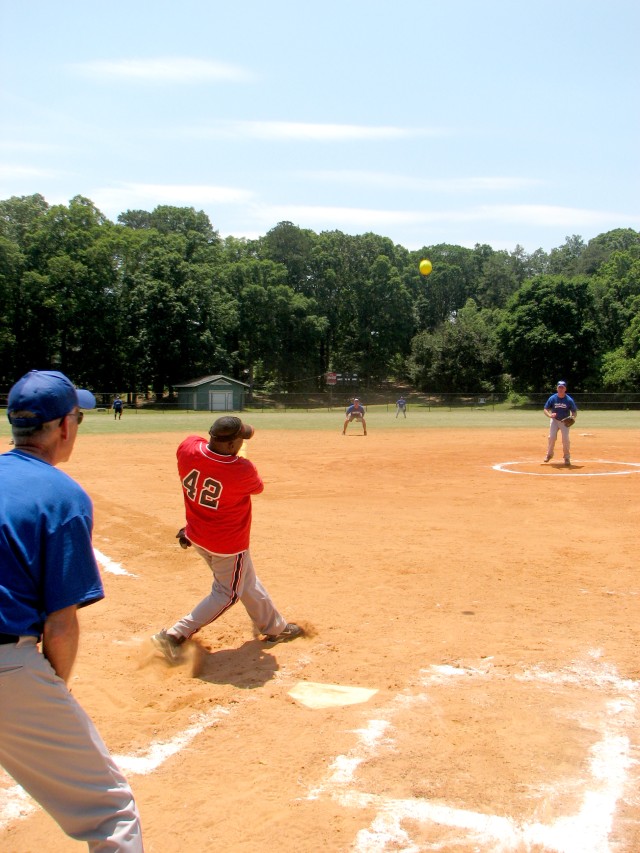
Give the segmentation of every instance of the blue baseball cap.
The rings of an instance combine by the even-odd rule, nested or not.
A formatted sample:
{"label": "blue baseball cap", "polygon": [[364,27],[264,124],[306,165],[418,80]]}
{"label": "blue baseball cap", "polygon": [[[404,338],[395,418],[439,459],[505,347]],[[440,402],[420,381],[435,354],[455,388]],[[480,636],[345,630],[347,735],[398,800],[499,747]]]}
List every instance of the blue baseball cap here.
{"label": "blue baseball cap", "polygon": [[[65,375],[57,371],[42,371],[32,370],[15,383],[8,394],[7,415],[12,426],[20,428],[39,427],[48,422],[63,417],[68,414],[76,407],[88,409],[95,408],[96,404],[95,396],[90,391],[76,388]],[[14,413],[20,413],[19,417],[14,416]]]}
{"label": "blue baseball cap", "polygon": [[566,387],[567,383],[564,381],[560,381],[557,383],[557,387]]}

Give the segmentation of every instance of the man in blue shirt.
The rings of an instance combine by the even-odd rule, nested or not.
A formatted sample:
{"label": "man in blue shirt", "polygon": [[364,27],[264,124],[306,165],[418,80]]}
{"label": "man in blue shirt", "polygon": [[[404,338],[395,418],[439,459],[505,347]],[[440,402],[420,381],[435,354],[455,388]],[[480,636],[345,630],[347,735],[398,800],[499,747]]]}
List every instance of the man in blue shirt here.
{"label": "man in blue shirt", "polygon": [[87,843],[91,851],[123,851],[139,853],[143,850],[139,815],[129,786],[88,717],[67,687],[77,653],[79,636],[78,609],[103,599],[104,592],[92,545],[93,509],[91,500],[77,482],[55,466],[70,459],[85,408],[95,408],[95,397],[89,391],[77,390],[62,372],[33,370],[21,378],[10,391],[7,410],[15,448],[0,456],[0,764],[56,821],[70,837]]}
{"label": "man in blue shirt", "polygon": [[343,435],[346,434],[347,425],[354,420],[362,422],[363,432],[366,437],[367,431],[365,416],[365,410],[358,398],[354,398],[353,403],[347,407],[343,427]]}
{"label": "man in blue shirt", "polygon": [[116,395],[114,400],[112,404],[112,407],[114,411],[114,419],[121,419],[124,406],[123,402],[119,395]]}
{"label": "man in blue shirt", "polygon": [[577,406],[575,402],[567,393],[567,386],[565,381],[560,381],[557,385],[556,393],[550,396],[544,406],[544,413],[550,420],[547,453],[544,462],[548,462],[552,459],[558,432],[561,434],[564,460],[565,465],[570,465],[570,428],[562,422],[567,417],[577,418]]}

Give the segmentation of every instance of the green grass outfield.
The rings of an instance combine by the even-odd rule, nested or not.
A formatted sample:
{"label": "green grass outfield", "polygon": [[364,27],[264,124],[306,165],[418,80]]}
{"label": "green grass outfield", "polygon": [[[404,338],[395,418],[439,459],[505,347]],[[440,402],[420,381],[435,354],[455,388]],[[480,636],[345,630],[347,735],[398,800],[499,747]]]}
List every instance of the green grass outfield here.
{"label": "green grass outfield", "polygon": [[[367,423],[369,430],[394,430],[440,428],[454,429],[547,428],[547,421],[542,411],[525,411],[510,409],[475,408],[443,409],[410,408],[406,418],[395,418],[395,409],[382,406],[367,407]],[[128,409],[117,422],[109,411],[87,411],[80,429],[81,433],[93,435],[170,432],[206,434],[212,422],[222,413],[175,411],[170,412]],[[341,431],[344,418],[343,410],[289,411],[255,410],[247,409],[239,415],[257,429],[276,430],[304,430]],[[634,429],[640,427],[640,411],[622,411],[582,410],[574,430],[611,429]],[[11,432],[4,408],[0,413],[0,435],[10,438]],[[358,425],[352,424],[350,429],[355,430]]]}

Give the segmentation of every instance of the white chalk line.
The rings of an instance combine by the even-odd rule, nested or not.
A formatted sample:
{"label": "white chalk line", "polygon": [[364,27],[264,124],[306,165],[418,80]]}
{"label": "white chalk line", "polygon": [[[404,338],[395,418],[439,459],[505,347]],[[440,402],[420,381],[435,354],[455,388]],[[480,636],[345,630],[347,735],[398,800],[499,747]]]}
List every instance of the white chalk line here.
{"label": "white chalk line", "polygon": [[12,822],[25,818],[38,809],[38,807],[20,785],[12,784],[13,780],[0,767],[0,781],[5,783],[7,787],[0,787],[0,830]]}
{"label": "white chalk line", "polygon": [[125,774],[140,775],[145,775],[155,771],[167,760],[189,746],[197,736],[212,726],[218,724],[223,717],[229,715],[230,711],[222,706],[216,706],[205,714],[197,715],[192,724],[186,729],[167,740],[152,742],[148,748],[133,755],[113,755],[114,760]]}
{"label": "white chalk line", "polygon": [[550,466],[541,472],[512,470],[509,466],[516,466],[539,464],[535,461],[525,461],[520,460],[493,464],[492,469],[504,473],[540,477],[552,477],[556,476],[569,477],[593,477],[630,475],[640,473],[640,463],[609,461],[611,460],[594,460],[574,461],[573,465],[615,465],[630,469],[628,470],[580,473],[563,466],[562,471],[556,471],[553,467],[553,463],[546,463]]}
{"label": "white chalk line", "polygon": [[100,552],[98,549],[94,548],[94,553],[97,561],[102,568],[106,571],[113,574],[127,576],[135,578],[138,576],[129,572],[123,568],[121,564],[114,561]]}
{"label": "white chalk line", "polygon": [[[153,740],[148,747],[132,754],[112,754],[114,761],[126,775],[145,775],[155,772],[169,759],[190,745],[198,736],[211,727],[221,723],[232,714],[232,710],[221,706],[216,706],[206,713],[193,716],[190,725],[184,730],[165,740]],[[41,808],[0,766],[0,830],[6,829],[9,824],[28,817]],[[311,662],[309,657],[303,656],[292,665],[274,673],[274,679],[296,678],[298,672]],[[244,702],[254,702],[258,698],[254,693],[242,695],[234,704],[233,710],[237,712]]]}
{"label": "white chalk line", "polygon": [[[377,813],[370,826],[358,832],[353,849],[361,853],[381,853],[386,850],[420,851],[427,848],[415,844],[401,824],[407,820],[436,825],[463,832],[456,840],[457,845],[481,844],[482,849],[506,851],[538,844],[555,853],[608,853],[615,811],[627,788],[629,772],[636,763],[632,757],[632,745],[625,731],[634,728],[640,694],[640,683],[618,677],[614,667],[603,664],[591,665],[577,664],[557,672],[549,672],[540,667],[523,673],[518,679],[546,684],[580,686],[595,690],[615,691],[620,695],[605,704],[606,711],[600,729],[600,739],[589,751],[588,778],[581,781],[585,792],[578,814],[561,817],[549,824],[516,821],[510,817],[488,814],[446,806],[441,803],[417,798],[395,799],[355,790],[355,775],[360,766],[377,755],[379,746],[392,741],[386,733],[390,726],[388,720],[372,719],[365,729],[357,731],[358,743],[348,755],[337,756],[329,767],[329,773],[323,784],[309,790],[307,799],[315,800],[325,793],[344,807],[376,808]],[[484,662],[481,668],[431,666],[418,686],[427,688],[444,684],[452,678],[461,676],[489,677]],[[424,693],[409,695],[406,691],[397,695],[384,713],[389,717],[413,702],[427,699]],[[593,652],[591,658],[599,658],[600,652]],[[438,844],[429,849],[440,849]]]}

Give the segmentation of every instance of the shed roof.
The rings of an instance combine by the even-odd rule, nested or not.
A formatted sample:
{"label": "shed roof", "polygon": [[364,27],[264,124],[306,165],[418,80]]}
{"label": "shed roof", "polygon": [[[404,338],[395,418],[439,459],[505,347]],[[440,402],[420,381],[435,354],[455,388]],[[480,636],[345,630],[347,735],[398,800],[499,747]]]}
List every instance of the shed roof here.
{"label": "shed roof", "polygon": [[251,387],[247,384],[221,374],[216,374],[194,379],[185,383],[177,383],[173,386],[177,389],[193,388],[222,379],[230,383],[243,386],[247,388]]}

